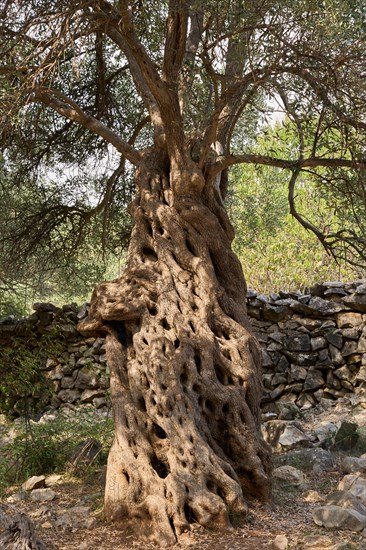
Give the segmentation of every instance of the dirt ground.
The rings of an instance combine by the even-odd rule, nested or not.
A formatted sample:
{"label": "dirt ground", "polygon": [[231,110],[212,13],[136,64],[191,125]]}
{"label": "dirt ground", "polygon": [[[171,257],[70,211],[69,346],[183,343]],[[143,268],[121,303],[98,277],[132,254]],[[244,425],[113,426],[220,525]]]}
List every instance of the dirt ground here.
{"label": "dirt ground", "polygon": [[[274,477],[273,496],[273,504],[271,509],[252,502],[249,513],[245,519],[232,518],[233,528],[224,532],[212,532],[193,523],[191,531],[182,536],[175,549],[208,550],[366,550],[366,534],[317,527],[312,518],[312,510],[321,505],[319,501],[335,490],[343,475],[340,469],[336,467],[333,471],[324,471],[321,475],[308,474],[304,483],[297,487]],[[126,526],[119,529],[107,523],[103,516],[103,498],[101,486],[101,471],[88,474],[88,479],[80,479],[67,474],[59,477],[51,487],[56,494],[56,499],[48,502],[34,502],[29,498],[16,498],[20,487],[9,488],[3,500],[7,504],[13,505],[18,512],[22,512],[29,516],[35,524],[38,537],[45,543],[48,550],[150,550],[158,548],[153,542],[147,540],[137,526],[134,530]],[[303,422],[310,431],[319,423],[355,419],[366,426],[366,408],[361,408],[362,418],[354,415],[357,410],[349,404],[345,406],[340,402],[335,408],[321,413],[312,411]],[[76,509],[84,510],[84,515],[77,519]],[[282,535],[282,546],[276,545],[275,540]],[[274,463],[278,462],[274,453]]]}
{"label": "dirt ground", "polygon": [[[274,542],[277,535],[284,535],[287,540],[286,550],[366,550],[366,539],[362,534],[343,531],[329,530],[315,526],[310,512],[318,503],[311,502],[311,490],[316,490],[323,496],[334,489],[341,476],[338,472],[329,472],[322,477],[310,479],[299,489],[276,480],[274,488],[274,502],[271,509],[253,503],[245,521],[226,532],[213,532],[194,525],[192,531],[185,534],[174,548],[179,549],[204,550],[267,550],[279,548]],[[130,528],[118,530],[104,521],[102,510],[102,494],[99,486],[71,478],[63,478],[53,487],[58,497],[51,502],[40,503],[24,500],[14,503],[18,511],[24,512],[35,522],[38,535],[49,549],[60,550],[125,550],[129,549],[148,550],[156,548],[154,544],[141,538],[137,530],[133,533]],[[76,506],[90,507],[90,514],[83,525],[71,527],[67,525],[60,525],[58,520],[64,512]],[[87,527],[87,520],[95,525]]]}

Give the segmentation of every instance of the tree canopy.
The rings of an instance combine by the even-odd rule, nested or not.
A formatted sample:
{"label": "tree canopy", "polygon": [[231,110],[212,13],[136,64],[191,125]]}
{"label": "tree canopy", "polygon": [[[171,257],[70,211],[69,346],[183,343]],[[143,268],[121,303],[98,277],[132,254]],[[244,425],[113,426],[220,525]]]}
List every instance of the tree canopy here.
{"label": "tree canopy", "polygon": [[[24,267],[39,264],[44,266],[77,264],[70,259],[82,245],[116,250],[131,226],[123,211],[132,197],[131,165],[138,163],[139,151],[163,136],[177,158],[183,142],[190,140],[200,167],[205,165],[212,142],[220,141],[224,152],[210,168],[211,176],[239,162],[281,168],[288,174],[288,195],[291,214],[307,229],[315,233],[329,253],[363,267],[365,256],[365,182],[364,177],[365,89],[364,68],[365,18],[361,2],[332,0],[317,2],[231,1],[126,2],[52,1],[11,2],[1,1],[0,51],[2,146],[4,153],[1,175],[2,203],[2,258],[1,274],[11,278],[10,264],[18,276]],[[300,212],[295,196],[303,173],[312,173],[332,209],[342,214],[342,227],[320,228]],[[270,120],[282,119],[285,113],[293,125],[291,147],[286,149],[286,136],[278,134],[278,146],[256,153],[256,134],[264,136]],[[8,198],[15,196],[18,204],[8,205]]]}
{"label": "tree canopy", "polygon": [[[362,267],[352,266],[343,258],[336,259],[326,251],[315,234],[300,226],[297,220],[290,214],[288,199],[288,173],[281,169],[263,165],[247,164],[234,166],[230,172],[231,185],[227,204],[236,232],[234,248],[244,267],[247,281],[250,287],[269,294],[281,290],[303,289],[319,281],[334,280],[351,280],[362,278]],[[327,189],[319,185],[320,169],[316,175],[313,171],[303,171],[298,180],[296,194],[296,207],[303,217],[309,220],[322,231],[337,231],[344,228],[362,232],[347,208],[342,208],[341,203],[334,199],[330,205]],[[255,151],[260,154],[275,150],[290,150],[297,147],[296,132],[293,123],[286,118],[266,128],[256,137]]]}

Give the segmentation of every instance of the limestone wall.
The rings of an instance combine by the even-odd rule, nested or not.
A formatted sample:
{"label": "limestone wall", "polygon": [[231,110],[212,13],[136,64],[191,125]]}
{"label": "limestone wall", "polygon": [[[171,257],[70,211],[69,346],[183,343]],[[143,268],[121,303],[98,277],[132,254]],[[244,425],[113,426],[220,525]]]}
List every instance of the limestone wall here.
{"label": "limestone wall", "polygon": [[[276,413],[281,403],[291,403],[300,409],[307,409],[326,399],[336,399],[352,392],[357,392],[366,387],[366,280],[350,283],[330,282],[316,285],[304,293],[292,292],[288,293],[282,292],[265,296],[249,290],[247,296],[248,310],[254,330],[263,348],[264,370],[263,380],[265,391],[262,404],[264,413]],[[35,312],[27,318],[17,319],[10,316],[0,320],[0,345],[9,347],[15,338],[26,340],[36,351],[43,334],[58,334],[63,342],[63,349],[40,359],[40,366],[52,390],[51,405],[56,408],[66,403],[92,403],[97,409],[108,405],[109,370],[106,363],[104,339],[84,339],[76,330],[76,323],[86,315],[86,305],[80,310],[74,305],[67,305],[60,309],[50,304],[34,304]]]}
{"label": "limestone wall", "polygon": [[[19,319],[9,316],[0,320],[0,346],[13,346],[25,341],[32,351],[39,349],[40,369],[45,377],[50,390],[49,404],[55,408],[66,404],[92,403],[95,408],[101,408],[109,405],[108,391],[109,385],[109,371],[106,361],[104,339],[84,338],[76,329],[77,322],[86,315],[86,306],[79,308],[73,304],[58,308],[51,304],[40,303],[34,305],[35,312],[31,316]],[[49,349],[48,355],[43,352],[45,347]]]}
{"label": "limestone wall", "polygon": [[272,294],[268,297],[252,291],[248,292],[248,310],[252,320],[253,328],[263,348],[264,375],[263,379],[265,390],[262,409],[266,412],[276,412],[275,402],[293,402],[301,409],[310,408],[325,399],[335,399],[360,390],[366,386],[366,280],[345,284],[330,282],[314,286],[306,293],[286,293]]}

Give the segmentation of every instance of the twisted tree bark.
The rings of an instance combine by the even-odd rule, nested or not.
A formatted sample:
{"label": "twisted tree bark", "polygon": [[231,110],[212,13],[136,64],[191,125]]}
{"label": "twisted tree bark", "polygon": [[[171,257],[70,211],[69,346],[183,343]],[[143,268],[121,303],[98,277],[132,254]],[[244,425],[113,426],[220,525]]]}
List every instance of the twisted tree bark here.
{"label": "twisted tree bark", "polygon": [[25,515],[16,511],[14,507],[0,503],[0,548],[4,550],[47,550],[47,548],[43,542],[37,538],[33,522]]}
{"label": "twisted tree bark", "polygon": [[138,195],[131,208],[135,221],[125,272],[118,280],[99,285],[94,292],[88,318],[82,323],[81,330],[89,334],[107,333],[107,354],[111,375],[111,392],[115,421],[115,439],[109,455],[105,500],[106,515],[114,521],[136,518],[152,526],[153,536],[162,544],[168,546],[194,521],[211,528],[224,528],[230,524],[230,514],[246,514],[246,498],[251,495],[267,499],[270,495],[269,475],[271,470],[270,451],[260,434],[261,352],[247,324],[245,301],[245,283],[240,264],[231,250],[233,230],[214,185],[197,185],[193,188],[189,172],[178,174],[171,171],[168,160],[157,151],[146,151],[137,173]]}

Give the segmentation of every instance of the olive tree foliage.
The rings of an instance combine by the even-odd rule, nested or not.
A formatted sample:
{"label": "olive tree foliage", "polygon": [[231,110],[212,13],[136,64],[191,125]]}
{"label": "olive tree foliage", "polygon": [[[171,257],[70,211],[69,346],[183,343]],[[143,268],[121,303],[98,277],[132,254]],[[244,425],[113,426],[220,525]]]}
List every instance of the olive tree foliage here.
{"label": "olive tree foliage", "polygon": [[[49,98],[58,90],[77,103],[86,115],[94,117],[126,140],[146,145],[152,135],[151,121],[142,96],[136,93],[127,58],[103,29],[92,29],[80,10],[92,11],[88,4],[57,3],[52,7],[34,2],[19,13],[19,4],[3,1],[2,14],[2,143],[7,152],[5,166],[0,173],[2,210],[1,257],[8,259],[1,267],[2,284],[16,290],[12,282],[34,280],[38,289],[44,286],[45,272],[54,275],[57,266],[61,285],[72,273],[76,280],[94,281],[102,274],[100,269],[90,278],[76,268],[83,263],[81,249],[85,245],[84,259],[94,248],[101,265],[104,251],[120,252],[121,238],[124,245],[131,229],[129,216],[121,213],[133,196],[131,177],[126,177],[125,157],[118,159],[106,140],[82,123],[72,124],[76,117],[64,117],[60,96],[58,109],[46,109],[47,101],[35,97],[35,90],[48,90]],[[253,131],[263,131],[271,115],[262,98],[272,98],[271,109],[285,112],[298,127],[297,146],[285,154],[282,147],[279,160],[270,152],[261,159],[246,157],[240,161],[276,164],[293,174],[296,166],[280,160],[295,162],[294,149],[298,159],[312,158],[311,165],[302,163],[290,186],[291,213],[308,229],[318,236],[329,253],[358,265],[363,264],[363,223],[364,189],[362,167],[349,161],[363,159],[362,114],[363,71],[361,55],[364,23],[361,3],[350,1],[342,4],[302,2],[294,9],[289,2],[278,7],[275,2],[265,2],[259,6],[249,3],[217,2],[203,10],[198,1],[191,3],[187,36],[189,40],[180,74],[180,102],[184,107],[185,129],[203,135],[221,96],[221,122],[216,137],[237,153],[253,141]],[[303,218],[296,208],[296,183],[301,171],[314,173],[333,207],[345,217],[343,228],[324,232]],[[137,28],[155,65],[162,65],[166,7],[160,2],[148,8],[136,3]],[[235,117],[225,115],[224,101],[232,104]],[[233,79],[242,76],[241,90],[234,93]],[[317,171],[316,155],[322,158],[326,170]],[[356,218],[360,226],[359,233],[352,227]],[[337,155],[350,163],[337,164]],[[229,81],[232,89],[223,94]],[[14,186],[20,191],[14,197]],[[84,271],[92,272],[91,264]],[[238,162],[231,158],[227,163]]]}
{"label": "olive tree foliage", "polygon": [[[36,22],[29,31],[32,39],[19,37],[28,25],[28,19],[45,6],[28,5],[24,13],[18,13],[18,6],[2,2],[1,50],[3,61],[1,72],[1,110],[2,124],[1,139],[3,155],[0,162],[0,311],[29,308],[33,294],[39,297],[60,294],[63,300],[85,295],[104,276],[109,262],[117,263],[128,242],[131,229],[131,219],[126,208],[134,193],[131,167],[126,166],[125,159],[117,156],[104,140],[67,120],[50,109],[44,108],[24,97],[24,83],[17,73],[9,77],[11,64],[23,60],[36,70],[37,62],[31,44],[46,31],[44,26],[37,27]],[[124,79],[115,84],[112,67],[109,76],[109,82],[96,84],[108,69],[108,49],[101,55],[103,47],[99,37],[84,47],[77,62],[70,42],[57,69],[59,86],[75,99],[75,93],[86,111],[118,121],[120,133],[130,131],[133,140],[143,133],[146,119],[141,121],[141,101],[134,97],[130,79]],[[114,94],[125,100],[129,97],[131,111],[121,115],[120,106],[113,98]],[[43,23],[53,16],[45,11]],[[17,29],[12,29],[12,17]],[[105,57],[107,66],[102,69]],[[108,101],[108,114],[105,105]]]}
{"label": "olive tree foliage", "polygon": [[[127,203],[125,192],[110,205],[107,215],[98,209],[95,188],[107,179],[104,174],[94,180],[89,176],[90,190],[85,187],[86,173],[64,177],[61,167],[57,167],[57,175],[49,173],[38,180],[34,174],[26,173],[21,159],[18,165],[8,156],[0,178],[0,314],[12,313],[25,314],[32,303],[40,299],[64,301],[85,298],[96,283],[105,277],[108,260],[116,268],[123,249],[128,241],[132,222],[125,208]],[[122,211],[112,230],[110,225],[118,203],[122,205]],[[128,182],[127,194],[129,201],[132,195],[132,187]],[[90,201],[89,193],[95,193]],[[63,187],[58,187],[61,179]]]}
{"label": "olive tree foliage", "polygon": [[[283,170],[264,165],[246,164],[237,165],[230,170],[230,192],[226,202],[236,230],[234,249],[245,267],[247,281],[251,288],[268,293],[280,290],[304,289],[308,286],[322,280],[354,280],[363,277],[362,266],[351,265],[339,257],[335,258],[326,251],[314,233],[300,226],[298,222],[289,212],[288,197],[288,174]],[[317,173],[304,170],[297,180],[296,207],[303,217],[309,220],[322,232],[331,231],[335,232],[346,228],[355,232],[366,233],[362,228],[363,216],[358,223],[343,200],[333,195],[331,202],[326,187],[319,184],[326,173],[324,169],[318,169]],[[282,156],[289,150],[297,147],[296,126],[286,118],[260,130],[255,141],[255,153],[264,154],[276,152]]]}
{"label": "olive tree foliage", "polygon": [[[105,501],[106,516],[115,521],[137,520],[161,543],[170,547],[193,522],[219,529],[229,525],[231,515],[246,514],[250,497],[270,498],[271,451],[260,435],[261,351],[248,325],[244,298],[246,287],[240,263],[230,247],[235,234],[225,208],[228,183],[227,171],[236,164],[264,165],[287,171],[290,214],[319,238],[327,251],[361,265],[365,258],[364,218],[365,196],[364,172],[365,38],[362,2],[321,1],[187,0],[152,1],[60,0],[2,0],[0,37],[2,89],[1,110],[5,164],[15,162],[26,170],[37,192],[45,193],[46,216],[33,217],[32,230],[54,224],[60,246],[75,247],[98,215],[116,233],[130,173],[134,173],[135,196],[128,207],[134,223],[123,276],[95,288],[88,317],[79,327],[85,334],[106,336],[116,431],[108,462]],[[330,200],[338,200],[360,225],[320,230],[297,209],[296,191],[303,172],[312,172]],[[253,148],[253,127],[260,133],[272,111],[286,112],[296,127],[296,145],[259,154]],[[50,189],[43,175],[51,168],[64,174],[52,180],[58,208],[48,211]],[[72,170],[78,165],[85,173],[80,188]],[[110,232],[101,232],[102,238],[108,240]]]}

